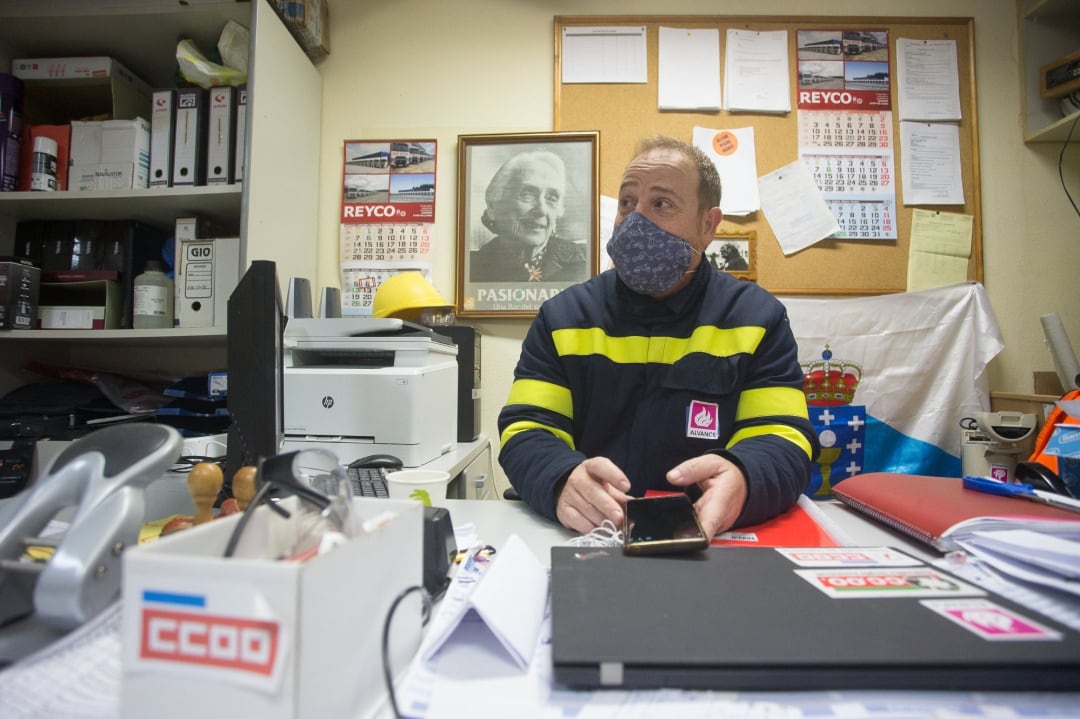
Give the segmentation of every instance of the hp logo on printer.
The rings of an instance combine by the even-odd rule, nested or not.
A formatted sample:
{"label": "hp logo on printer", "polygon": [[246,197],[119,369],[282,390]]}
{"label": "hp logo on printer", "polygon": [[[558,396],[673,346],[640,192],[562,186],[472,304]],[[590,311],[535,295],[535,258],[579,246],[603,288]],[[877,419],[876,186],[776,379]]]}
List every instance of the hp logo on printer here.
{"label": "hp logo on printer", "polygon": [[332,396],[324,396],[321,403],[324,408],[329,409],[334,405],[334,400]]}

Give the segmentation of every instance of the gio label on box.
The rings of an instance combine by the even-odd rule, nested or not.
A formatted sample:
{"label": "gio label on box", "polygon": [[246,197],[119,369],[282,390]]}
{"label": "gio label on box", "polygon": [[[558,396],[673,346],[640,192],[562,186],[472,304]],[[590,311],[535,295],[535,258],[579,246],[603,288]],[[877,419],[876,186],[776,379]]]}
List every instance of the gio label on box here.
{"label": "gio label on box", "polygon": [[213,240],[194,240],[182,242],[182,247],[180,281],[181,285],[180,293],[181,305],[178,313],[179,327],[211,327],[214,323],[214,253],[215,245]]}

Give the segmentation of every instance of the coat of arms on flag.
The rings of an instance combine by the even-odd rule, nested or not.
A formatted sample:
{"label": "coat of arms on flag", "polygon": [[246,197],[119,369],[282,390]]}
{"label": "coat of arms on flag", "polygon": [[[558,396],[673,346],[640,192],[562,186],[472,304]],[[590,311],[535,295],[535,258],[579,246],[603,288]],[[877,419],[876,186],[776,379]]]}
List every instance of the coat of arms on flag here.
{"label": "coat of arms on flag", "polygon": [[821,355],[821,359],[803,363],[804,385],[810,420],[813,424],[821,446],[819,457],[811,469],[811,483],[806,493],[811,496],[830,497],[832,483],[861,472],[863,463],[863,451],[865,443],[866,410],[864,406],[851,404],[860,381],[862,371],[860,365],[842,360],[835,360],[827,344]]}

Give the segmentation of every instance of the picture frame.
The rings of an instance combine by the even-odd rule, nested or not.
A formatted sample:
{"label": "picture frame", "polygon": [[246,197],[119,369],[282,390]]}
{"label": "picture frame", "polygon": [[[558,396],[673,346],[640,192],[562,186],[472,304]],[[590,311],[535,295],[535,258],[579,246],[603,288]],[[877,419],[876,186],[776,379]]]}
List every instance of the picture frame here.
{"label": "picture frame", "polygon": [[709,262],[717,269],[738,278],[752,281],[756,281],[756,230],[746,230],[736,232],[720,231],[716,232],[713,240],[705,250],[705,260]]}
{"label": "picture frame", "polygon": [[458,238],[456,272],[456,313],[461,317],[533,318],[542,303],[562,290],[597,274],[599,258],[599,135],[598,131],[507,134],[458,135]]}

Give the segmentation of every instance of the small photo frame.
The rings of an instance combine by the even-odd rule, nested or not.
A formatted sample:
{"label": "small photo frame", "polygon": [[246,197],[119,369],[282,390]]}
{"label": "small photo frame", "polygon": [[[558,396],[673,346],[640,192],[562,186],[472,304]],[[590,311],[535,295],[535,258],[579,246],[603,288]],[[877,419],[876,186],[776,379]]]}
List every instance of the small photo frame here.
{"label": "small photo frame", "polygon": [[755,255],[756,231],[749,230],[737,232],[729,232],[717,231],[713,240],[705,251],[705,260],[719,270],[741,279],[756,280],[756,260]]}
{"label": "small photo frame", "polygon": [[458,239],[456,277],[456,313],[464,317],[533,317],[542,303],[564,289],[597,274],[599,255],[598,181],[598,132],[556,132],[552,133],[461,135],[458,139]]}

